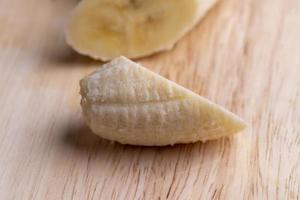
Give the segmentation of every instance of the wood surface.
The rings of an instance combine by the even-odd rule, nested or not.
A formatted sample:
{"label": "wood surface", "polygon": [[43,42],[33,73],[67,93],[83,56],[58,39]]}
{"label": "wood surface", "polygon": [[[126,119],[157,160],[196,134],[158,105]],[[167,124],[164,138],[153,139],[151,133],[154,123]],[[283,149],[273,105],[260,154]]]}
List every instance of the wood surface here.
{"label": "wood surface", "polygon": [[198,93],[236,113],[249,123],[249,128],[241,134],[232,137],[210,142],[159,148],[130,146],[110,143],[92,134],[85,125],[81,116],[78,80],[100,66],[100,62],[80,55],[71,50],[64,42],[63,28],[71,11],[79,1],[72,0],[0,0],[0,194],[0,200],[21,199],[51,200],[62,199],[152,199],[227,199],[231,200],[252,199],[289,200],[300,199],[300,0],[223,0],[187,35],[170,51],[157,54],[137,61],[154,71]]}

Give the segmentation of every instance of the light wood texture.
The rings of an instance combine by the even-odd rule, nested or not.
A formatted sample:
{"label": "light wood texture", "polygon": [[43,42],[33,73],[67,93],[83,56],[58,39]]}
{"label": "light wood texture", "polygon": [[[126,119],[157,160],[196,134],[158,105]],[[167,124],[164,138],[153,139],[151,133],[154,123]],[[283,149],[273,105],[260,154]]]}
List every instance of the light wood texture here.
{"label": "light wood texture", "polygon": [[225,0],[220,2],[197,27],[179,42],[174,50],[158,54],[138,61],[154,71],[187,87],[238,114],[250,124],[249,128],[240,135],[211,142],[160,148],[147,148],[112,144],[93,135],[83,123],[79,103],[80,99],[78,81],[99,66],[99,62],[76,54],[64,42],[63,27],[72,9],[78,1],[73,0],[0,0],[0,190],[0,199],[6,200],[15,199],[146,199],[272,199],[300,199],[300,23],[300,0]]}

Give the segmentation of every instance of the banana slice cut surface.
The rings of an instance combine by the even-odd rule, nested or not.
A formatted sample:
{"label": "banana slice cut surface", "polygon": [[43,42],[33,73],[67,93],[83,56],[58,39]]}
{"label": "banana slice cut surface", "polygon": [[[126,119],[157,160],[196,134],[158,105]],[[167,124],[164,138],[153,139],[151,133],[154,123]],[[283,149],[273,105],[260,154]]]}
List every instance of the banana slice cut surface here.
{"label": "banana slice cut surface", "polygon": [[126,144],[154,146],[172,145],[178,143],[186,143],[216,139],[234,134],[244,129],[246,125],[244,121],[232,113],[183,87],[135,63],[124,57],[120,57],[113,60],[80,81],[82,99],[81,104],[84,117],[88,125],[94,133],[104,138]]}
{"label": "banana slice cut surface", "polygon": [[80,53],[88,55],[96,59],[109,60],[118,56],[123,55],[130,58],[135,58],[149,55],[155,52],[172,48],[175,43],[188,31],[193,27],[196,23],[214,4],[217,0],[82,0],[75,9],[72,16],[66,32],[66,38],[68,43],[76,50]]}

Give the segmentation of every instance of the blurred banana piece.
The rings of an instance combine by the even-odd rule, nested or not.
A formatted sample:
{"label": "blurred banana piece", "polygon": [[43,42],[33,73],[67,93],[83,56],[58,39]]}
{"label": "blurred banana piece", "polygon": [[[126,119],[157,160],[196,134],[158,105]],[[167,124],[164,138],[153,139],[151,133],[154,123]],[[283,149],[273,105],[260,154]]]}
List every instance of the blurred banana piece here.
{"label": "blurred banana piece", "polygon": [[243,130],[246,126],[245,122],[232,113],[183,87],[158,75],[135,63],[124,57],[120,57],[113,60],[80,81],[82,99],[81,104],[84,117],[88,125],[94,133],[104,138],[126,144],[154,146],[172,145],[178,143],[187,143],[217,139],[221,137],[231,135]]}
{"label": "blurred banana piece", "polygon": [[123,55],[129,58],[136,58],[149,55],[159,51],[171,49],[177,41],[193,27],[216,2],[218,0],[82,0],[75,9],[73,13],[67,28],[66,35],[67,43],[80,53],[87,55],[96,59],[100,59],[105,61]]}

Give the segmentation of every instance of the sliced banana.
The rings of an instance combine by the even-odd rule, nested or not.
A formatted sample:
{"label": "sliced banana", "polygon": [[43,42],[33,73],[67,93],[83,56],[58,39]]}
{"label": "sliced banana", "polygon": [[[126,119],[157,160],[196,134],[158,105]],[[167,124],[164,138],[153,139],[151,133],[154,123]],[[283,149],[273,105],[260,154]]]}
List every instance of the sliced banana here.
{"label": "sliced banana", "polygon": [[244,129],[246,125],[239,117],[219,106],[171,81],[170,81],[123,57],[120,57],[113,60],[80,81],[82,99],[81,104],[84,116],[88,125],[94,133],[104,138],[126,144],[153,146],[171,145],[177,143],[186,143],[216,139],[225,136],[231,135]]}
{"label": "sliced banana", "polygon": [[107,60],[123,55],[130,58],[136,58],[152,54],[159,51],[172,48],[175,43],[196,24],[197,21],[214,5],[217,0],[82,0],[75,9],[72,16],[66,32],[66,38],[68,43],[76,50],[80,53],[91,56],[96,59]]}

